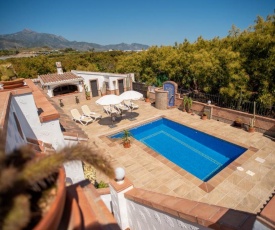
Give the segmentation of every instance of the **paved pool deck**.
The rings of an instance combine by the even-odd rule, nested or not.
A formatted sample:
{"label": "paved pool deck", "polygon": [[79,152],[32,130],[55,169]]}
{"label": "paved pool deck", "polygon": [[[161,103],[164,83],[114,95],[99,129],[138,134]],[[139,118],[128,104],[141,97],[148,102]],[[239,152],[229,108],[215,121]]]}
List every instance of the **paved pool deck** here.
{"label": "paved pool deck", "polygon": [[[99,147],[103,148],[115,167],[123,167],[126,172],[126,177],[131,180],[135,187],[183,198],[245,211],[256,213],[260,211],[269,199],[275,188],[275,142],[259,133],[248,133],[247,131],[233,127],[229,124],[213,120],[201,120],[199,116],[186,113],[181,111],[177,108],[165,110],[159,110],[150,104],[143,101],[134,101],[139,105],[139,109],[133,111],[132,113],[128,112],[116,120],[114,129],[109,127],[112,123],[110,117],[103,112],[102,106],[96,105],[95,101],[100,98],[98,97],[87,100],[83,100],[78,104],[72,103],[68,103],[61,109],[71,117],[70,110],[74,108],[81,110],[81,105],[87,104],[93,112],[102,113],[102,119],[84,126],[80,124],[77,125],[89,136],[89,142],[95,142]],[[164,116],[180,123],[207,133],[246,147],[249,150],[207,183],[205,183],[156,153],[134,139],[132,145],[129,149],[124,148],[120,141],[113,141],[106,137],[111,134],[143,123],[162,116]],[[97,171],[97,181],[103,180],[107,183],[108,179],[101,173]],[[58,103],[58,97],[52,99]],[[136,120],[130,120],[131,117]]]}

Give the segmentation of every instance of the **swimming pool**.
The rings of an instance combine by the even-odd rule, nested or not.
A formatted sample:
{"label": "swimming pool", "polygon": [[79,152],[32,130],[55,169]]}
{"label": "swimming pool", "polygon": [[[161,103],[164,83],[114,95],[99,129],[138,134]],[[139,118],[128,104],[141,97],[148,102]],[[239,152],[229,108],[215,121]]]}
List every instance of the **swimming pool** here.
{"label": "swimming pool", "polygon": [[[207,134],[164,118],[162,118],[139,126],[129,130],[134,138],[138,140],[190,173],[202,180],[206,182],[248,149],[234,144]],[[118,133],[111,136],[111,138],[120,138],[123,133]]]}

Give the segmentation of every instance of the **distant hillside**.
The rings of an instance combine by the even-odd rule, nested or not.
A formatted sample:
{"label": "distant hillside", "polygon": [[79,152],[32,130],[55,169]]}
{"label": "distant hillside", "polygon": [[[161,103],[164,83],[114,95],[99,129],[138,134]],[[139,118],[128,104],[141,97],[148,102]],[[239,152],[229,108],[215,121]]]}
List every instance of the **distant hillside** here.
{"label": "distant hillside", "polygon": [[149,46],[135,43],[130,44],[120,43],[122,44],[106,45],[106,46],[94,43],[70,41],[60,36],[44,33],[38,33],[29,29],[25,29],[19,32],[11,34],[0,35],[0,50],[5,50],[10,49],[43,47],[47,46],[53,49],[58,49],[71,48],[77,50],[88,50],[92,49],[96,51],[103,51],[112,49],[113,50],[145,50],[149,48]]}

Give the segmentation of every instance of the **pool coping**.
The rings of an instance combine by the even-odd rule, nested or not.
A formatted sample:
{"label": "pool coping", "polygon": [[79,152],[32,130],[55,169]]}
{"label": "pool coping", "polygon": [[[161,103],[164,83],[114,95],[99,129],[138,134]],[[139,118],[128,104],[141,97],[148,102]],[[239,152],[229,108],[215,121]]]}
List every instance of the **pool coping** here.
{"label": "pool coping", "polygon": [[[219,134],[217,134],[208,130],[207,131],[193,126],[189,124],[186,124],[176,119],[173,119],[164,115],[160,116],[154,117],[132,125],[127,126],[127,129],[131,129],[150,122],[163,118],[167,119],[204,133],[237,145],[246,148],[247,150],[218,173],[209,180],[205,182],[199,179],[193,175],[172,162],[144,144],[135,139],[131,139],[131,144],[137,145],[141,148],[147,153],[173,170],[204,191],[209,193],[217,187],[221,183],[229,177],[234,171],[238,170],[242,170],[241,166],[259,150],[254,147],[245,145],[237,141],[231,139]],[[109,136],[120,132],[126,129],[125,127],[118,130],[99,136],[99,138],[103,140],[109,147],[111,147],[117,144],[122,144],[121,139],[111,139]]]}

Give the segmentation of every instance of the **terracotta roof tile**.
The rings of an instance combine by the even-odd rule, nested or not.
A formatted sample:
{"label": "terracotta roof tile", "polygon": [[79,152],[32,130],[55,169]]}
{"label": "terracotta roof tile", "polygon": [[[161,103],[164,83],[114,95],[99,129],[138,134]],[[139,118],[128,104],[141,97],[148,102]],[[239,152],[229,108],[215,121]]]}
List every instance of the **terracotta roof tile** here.
{"label": "terracotta roof tile", "polygon": [[40,81],[42,85],[42,86],[55,84],[58,83],[62,83],[76,81],[82,81],[83,79],[83,78],[76,75],[70,72],[68,72],[61,74],[56,74],[58,73],[53,74],[39,75],[38,78]]}
{"label": "terracotta roof tile", "polygon": [[41,122],[47,122],[51,120],[57,119],[60,117],[57,111],[48,100],[46,96],[44,94],[30,79],[26,79],[25,81],[29,87],[33,90],[33,95],[36,106],[39,109],[41,109],[41,112],[39,116]]}

